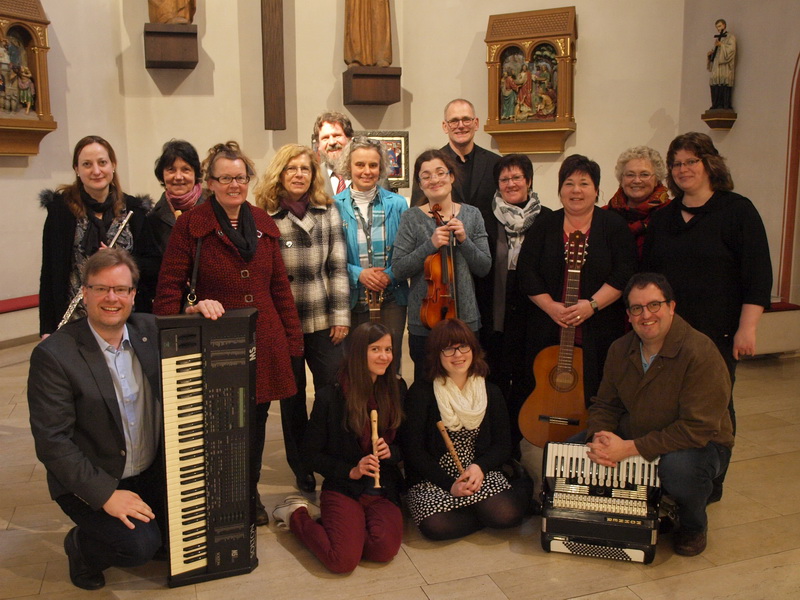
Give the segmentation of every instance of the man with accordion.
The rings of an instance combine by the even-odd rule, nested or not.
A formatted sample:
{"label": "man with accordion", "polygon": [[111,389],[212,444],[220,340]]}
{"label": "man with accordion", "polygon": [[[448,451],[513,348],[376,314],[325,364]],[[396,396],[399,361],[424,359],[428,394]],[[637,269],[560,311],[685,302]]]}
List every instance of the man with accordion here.
{"label": "man with accordion", "polygon": [[712,480],[727,468],[734,441],[728,407],[731,384],[724,361],[711,340],[690,326],[675,311],[674,293],[662,274],[638,273],[631,278],[624,292],[628,317],[633,329],[614,343],[609,350],[602,381],[589,409],[587,436],[590,460],[611,468],[619,461],[631,456],[641,456],[649,462],[660,456],[659,473],[664,493],[672,497],[678,508],[679,527],[672,536],[675,553],[686,556],[696,556],[705,550],[707,538],[707,521],[706,508],[712,489]]}

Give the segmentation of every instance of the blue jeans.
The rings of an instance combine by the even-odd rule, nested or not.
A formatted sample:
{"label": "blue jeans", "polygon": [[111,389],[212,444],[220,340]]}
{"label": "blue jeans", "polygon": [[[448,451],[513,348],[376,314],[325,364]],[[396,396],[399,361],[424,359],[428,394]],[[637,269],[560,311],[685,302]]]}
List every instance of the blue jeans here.
{"label": "blue jeans", "polygon": [[85,502],[73,494],[66,494],[58,497],[56,501],[62,509],[78,527],[78,542],[82,556],[91,569],[98,572],[112,566],[119,567],[134,567],[147,563],[162,545],[162,535],[158,522],[164,519],[163,505],[164,487],[162,469],[152,466],[148,470],[137,476],[121,480],[117,489],[129,490],[138,494],[151,508],[157,517],[148,523],[130,518],[136,529],[129,529],[121,520],[106,513],[103,509],[94,510]]}
{"label": "blue jeans", "polygon": [[678,506],[678,512],[681,530],[694,533],[705,531],[707,527],[706,502],[712,491],[712,481],[727,469],[731,455],[731,449],[711,442],[704,447],[679,450],[662,455],[659,464],[659,474],[664,492],[672,497]]}

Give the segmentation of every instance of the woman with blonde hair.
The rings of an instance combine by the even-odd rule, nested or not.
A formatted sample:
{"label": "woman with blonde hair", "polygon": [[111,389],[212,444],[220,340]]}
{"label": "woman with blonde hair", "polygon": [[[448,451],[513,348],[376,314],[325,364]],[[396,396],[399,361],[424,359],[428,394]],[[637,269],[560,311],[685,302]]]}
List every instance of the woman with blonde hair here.
{"label": "woman with blonde hair", "polygon": [[667,188],[663,183],[667,176],[666,164],[660,154],[655,150],[646,146],[637,146],[625,150],[618,158],[614,173],[621,186],[603,208],[617,213],[625,219],[631,232],[635,237],[638,258],[641,259],[644,237],[651,218],[654,212],[668,205],[670,200]]}
{"label": "woman with blonde hair", "polygon": [[292,358],[302,356],[302,339],[300,325],[280,251],[280,232],[271,218],[263,211],[247,202],[250,181],[256,174],[252,162],[241,150],[235,141],[213,146],[202,166],[210,194],[205,202],[182,214],[175,223],[163,258],[153,310],[155,314],[168,315],[181,313],[186,293],[186,282],[192,279],[195,257],[199,255],[195,289],[198,302],[183,311],[188,314],[200,313],[209,318],[216,319],[228,309],[253,307],[258,310],[256,329],[256,411],[251,420],[254,431],[250,452],[250,491],[256,501],[256,525],[266,525],[269,518],[257,492],[270,401],[291,397],[297,390],[291,373]]}
{"label": "woman with blonde hair", "polygon": [[[288,144],[279,149],[268,168],[263,179],[254,190],[257,204],[271,215],[280,231],[282,255],[301,322],[304,340],[304,358],[313,374],[315,391],[333,383],[342,358],[341,343],[349,331],[350,319],[349,288],[345,245],[341,219],[331,197],[326,194],[320,168],[312,149],[302,145]],[[282,421],[287,460],[295,475],[298,489],[307,492],[315,491],[316,483],[313,473],[301,456],[299,448],[308,422],[305,391],[306,379],[303,361],[292,361],[298,394],[281,402]]]}

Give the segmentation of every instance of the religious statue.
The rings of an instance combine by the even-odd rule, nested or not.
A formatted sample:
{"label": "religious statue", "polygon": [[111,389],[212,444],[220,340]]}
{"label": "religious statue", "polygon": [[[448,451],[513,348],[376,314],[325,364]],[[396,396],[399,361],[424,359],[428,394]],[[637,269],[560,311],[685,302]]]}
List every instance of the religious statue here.
{"label": "religious statue", "polygon": [[732,91],[734,83],[734,74],[736,54],[736,39],[734,35],[726,30],[727,25],[725,19],[718,19],[715,23],[718,34],[714,36],[715,40],[714,48],[707,53],[708,60],[707,67],[710,72],[710,87],[712,103],[710,110],[718,109],[727,110],[732,110]]}
{"label": "religious statue", "polygon": [[32,74],[28,67],[24,66],[14,71],[17,82],[19,98],[20,111],[24,105],[25,108],[25,114],[29,114],[34,102],[35,94],[35,87],[32,78]]}
{"label": "religious statue", "polygon": [[173,24],[191,24],[196,10],[196,0],[148,0],[149,14],[150,23]]}
{"label": "religious statue", "polygon": [[344,59],[347,65],[389,67],[392,61],[391,23],[390,18],[389,0],[346,0],[345,11],[345,30]]}

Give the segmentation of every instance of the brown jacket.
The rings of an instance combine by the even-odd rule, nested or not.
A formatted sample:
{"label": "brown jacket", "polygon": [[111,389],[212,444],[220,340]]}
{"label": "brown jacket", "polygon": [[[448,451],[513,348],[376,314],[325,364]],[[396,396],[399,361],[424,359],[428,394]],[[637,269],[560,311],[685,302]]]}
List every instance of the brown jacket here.
{"label": "brown jacket", "polygon": [[734,442],[728,407],[731,391],[730,379],[723,359],[710,339],[690,326],[676,314],[660,352],[645,374],[642,365],[639,337],[632,330],[611,345],[605,364],[603,379],[589,409],[588,439],[599,430],[613,431],[626,439],[633,439],[640,454],[648,461],[671,451],[705,446],[712,441],[730,448]]}

